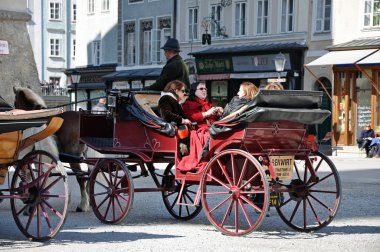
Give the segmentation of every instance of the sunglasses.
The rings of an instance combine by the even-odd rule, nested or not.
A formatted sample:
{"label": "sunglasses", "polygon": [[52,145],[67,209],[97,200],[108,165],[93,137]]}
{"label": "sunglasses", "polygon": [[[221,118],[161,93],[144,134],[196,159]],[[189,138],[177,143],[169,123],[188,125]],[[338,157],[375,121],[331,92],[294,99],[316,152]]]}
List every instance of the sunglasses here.
{"label": "sunglasses", "polygon": [[179,90],[183,93],[185,93],[187,91],[184,89]]}
{"label": "sunglasses", "polygon": [[204,87],[196,89],[199,90],[203,91],[203,90],[207,91],[207,88],[202,88]]}

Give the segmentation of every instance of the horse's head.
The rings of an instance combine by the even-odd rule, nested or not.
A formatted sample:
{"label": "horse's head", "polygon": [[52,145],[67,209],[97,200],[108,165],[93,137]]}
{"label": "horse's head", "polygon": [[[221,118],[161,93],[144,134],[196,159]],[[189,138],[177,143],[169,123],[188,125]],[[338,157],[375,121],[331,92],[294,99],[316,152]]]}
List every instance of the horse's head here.
{"label": "horse's head", "polygon": [[43,109],[47,108],[47,107],[42,97],[29,88],[19,87],[13,87],[13,90],[15,94],[15,100],[14,105],[16,109],[31,110],[36,110]]}

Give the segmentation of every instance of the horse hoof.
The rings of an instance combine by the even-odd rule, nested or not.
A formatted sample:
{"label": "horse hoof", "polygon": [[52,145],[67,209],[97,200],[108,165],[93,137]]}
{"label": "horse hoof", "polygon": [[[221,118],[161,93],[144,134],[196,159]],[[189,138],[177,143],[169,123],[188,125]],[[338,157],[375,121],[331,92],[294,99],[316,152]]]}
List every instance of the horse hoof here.
{"label": "horse hoof", "polygon": [[77,207],[76,210],[76,212],[84,212],[81,208]]}

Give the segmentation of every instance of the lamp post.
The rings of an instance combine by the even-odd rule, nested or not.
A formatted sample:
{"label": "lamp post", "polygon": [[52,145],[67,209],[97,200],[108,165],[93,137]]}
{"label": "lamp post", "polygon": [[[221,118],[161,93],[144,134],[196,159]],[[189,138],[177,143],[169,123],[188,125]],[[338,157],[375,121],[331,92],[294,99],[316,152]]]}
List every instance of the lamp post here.
{"label": "lamp post", "polygon": [[280,74],[284,69],[286,61],[286,57],[280,52],[274,59],[274,60],[276,71],[278,74],[278,80],[280,80]]}
{"label": "lamp post", "polygon": [[71,79],[73,84],[74,84],[75,100],[75,105],[74,107],[76,112],[77,108],[77,86],[80,80],[81,75],[75,70],[71,73]]}

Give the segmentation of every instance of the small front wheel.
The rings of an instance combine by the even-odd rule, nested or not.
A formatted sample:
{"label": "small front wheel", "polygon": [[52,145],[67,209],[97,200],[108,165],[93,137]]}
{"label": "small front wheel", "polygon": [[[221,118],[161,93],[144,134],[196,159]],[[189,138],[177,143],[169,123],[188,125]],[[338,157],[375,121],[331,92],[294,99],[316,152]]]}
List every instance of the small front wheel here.
{"label": "small front wheel", "polygon": [[125,219],[133,203],[134,189],[132,179],[130,172],[124,163],[117,159],[104,159],[95,165],[90,176],[90,200],[93,211],[96,216],[101,222],[109,224],[115,224],[119,223]]}
{"label": "small front wheel", "polygon": [[269,202],[269,188],[267,179],[264,170],[258,161],[251,155],[244,151],[236,149],[231,149],[220,152],[210,160],[205,169],[201,181],[201,196],[204,210],[207,217],[214,226],[223,233],[227,235],[237,236],[249,234],[260,226],[267,213]]}
{"label": "small front wheel", "polygon": [[[202,208],[201,204],[195,205],[194,204],[198,189],[198,183],[194,184],[185,184],[181,197],[179,195],[182,184],[180,180],[176,180],[175,178],[173,165],[169,164],[164,172],[162,183],[162,187],[169,189],[162,192],[163,200],[164,204],[168,211],[173,217],[177,219],[186,221],[195,218],[200,212]],[[177,202],[179,197],[180,197],[179,201],[182,205],[178,205]]]}

